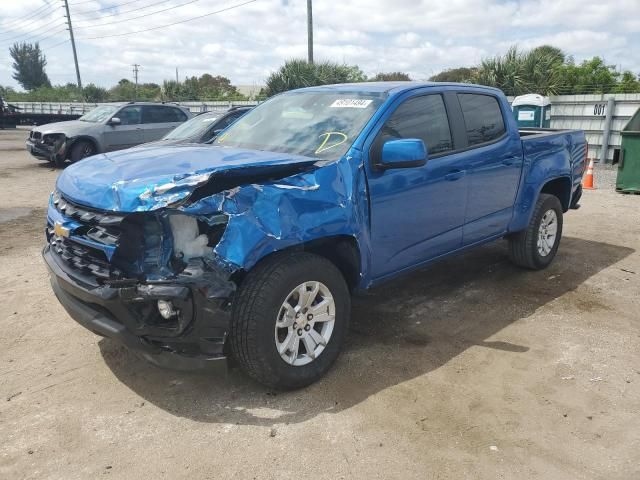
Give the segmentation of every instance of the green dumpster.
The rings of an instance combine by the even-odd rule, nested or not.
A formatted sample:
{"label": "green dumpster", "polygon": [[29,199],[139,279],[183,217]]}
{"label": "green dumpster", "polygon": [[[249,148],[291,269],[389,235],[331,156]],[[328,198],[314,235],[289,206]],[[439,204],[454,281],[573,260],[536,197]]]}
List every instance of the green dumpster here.
{"label": "green dumpster", "polygon": [[516,97],[512,103],[512,109],[519,128],[550,128],[551,110],[550,98],[537,94],[527,94]]}
{"label": "green dumpster", "polygon": [[623,193],[635,193],[640,194],[640,109],[638,109],[621,132],[622,138],[619,164],[616,185],[616,191]]}

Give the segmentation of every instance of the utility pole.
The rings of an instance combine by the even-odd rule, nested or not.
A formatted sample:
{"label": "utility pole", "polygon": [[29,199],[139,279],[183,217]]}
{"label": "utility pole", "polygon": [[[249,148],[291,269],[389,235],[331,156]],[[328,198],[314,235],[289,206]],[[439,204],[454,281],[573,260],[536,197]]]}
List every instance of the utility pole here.
{"label": "utility pole", "polygon": [[178,67],[176,67],[176,84],[180,83],[179,82],[179,78]]}
{"label": "utility pole", "polygon": [[137,100],[138,75],[140,65],[136,63],[132,65],[133,69],[133,73],[135,81],[134,97],[134,101]]}
{"label": "utility pole", "polygon": [[82,85],[77,55],[76,48],[73,31],[72,24],[69,7],[68,0],[63,0],[65,6],[68,28],[70,35],[75,65],[76,74],[77,78],[77,84],[79,89],[82,90]]}
{"label": "utility pole", "polygon": [[307,22],[308,44],[308,63],[313,64],[314,60],[313,59],[313,31],[312,8],[312,0],[307,0]]}

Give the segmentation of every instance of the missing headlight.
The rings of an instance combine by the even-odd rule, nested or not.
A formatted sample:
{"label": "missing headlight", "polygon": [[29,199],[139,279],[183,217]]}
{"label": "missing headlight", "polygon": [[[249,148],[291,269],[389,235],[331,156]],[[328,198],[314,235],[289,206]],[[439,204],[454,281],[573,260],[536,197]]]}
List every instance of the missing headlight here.
{"label": "missing headlight", "polygon": [[187,262],[192,258],[197,258],[212,255],[213,249],[220,240],[224,232],[227,220],[226,215],[216,215],[209,218],[200,219],[189,215],[181,214],[171,214],[169,218],[173,239],[173,257],[181,260]]}
{"label": "missing headlight", "polygon": [[43,142],[44,144],[54,146],[59,144],[63,142],[66,138],[64,134],[47,134],[43,136]]}

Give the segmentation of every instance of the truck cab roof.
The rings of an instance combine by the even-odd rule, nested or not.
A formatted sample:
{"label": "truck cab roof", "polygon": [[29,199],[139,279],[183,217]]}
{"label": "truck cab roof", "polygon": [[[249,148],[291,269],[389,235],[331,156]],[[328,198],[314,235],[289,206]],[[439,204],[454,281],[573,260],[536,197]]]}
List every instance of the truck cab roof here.
{"label": "truck cab roof", "polygon": [[502,93],[500,89],[475,84],[447,82],[431,82],[409,81],[390,81],[386,82],[365,82],[325,85],[309,87],[296,90],[296,92],[305,91],[305,92],[320,91],[333,91],[356,92],[372,94],[377,93],[386,93],[392,95],[399,94],[404,92],[421,88],[429,88],[458,87],[464,89],[478,89],[485,90],[492,93]]}

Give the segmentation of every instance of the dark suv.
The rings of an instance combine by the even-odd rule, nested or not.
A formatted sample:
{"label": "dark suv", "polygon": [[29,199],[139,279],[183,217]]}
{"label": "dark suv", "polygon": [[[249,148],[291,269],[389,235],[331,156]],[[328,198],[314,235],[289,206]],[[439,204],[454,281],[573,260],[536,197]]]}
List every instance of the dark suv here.
{"label": "dark suv", "polygon": [[218,135],[221,132],[253,108],[251,107],[237,106],[239,107],[232,107],[226,110],[214,110],[202,113],[197,115],[168,133],[158,141],[145,144],[142,146],[157,145],[170,145],[192,143],[208,143],[214,140]]}

